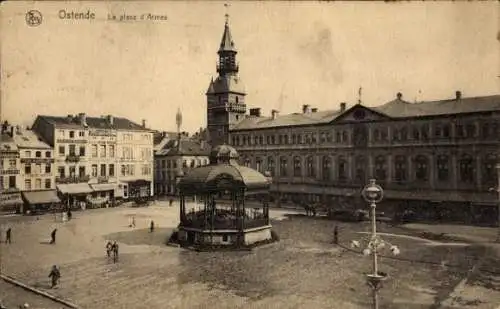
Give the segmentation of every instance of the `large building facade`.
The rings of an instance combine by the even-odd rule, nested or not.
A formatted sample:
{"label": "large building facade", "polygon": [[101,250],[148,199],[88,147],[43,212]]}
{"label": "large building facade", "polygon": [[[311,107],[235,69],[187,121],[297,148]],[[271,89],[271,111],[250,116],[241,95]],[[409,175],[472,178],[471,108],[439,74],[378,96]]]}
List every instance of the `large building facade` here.
{"label": "large building facade", "polygon": [[172,196],[178,194],[178,182],[182,176],[189,172],[190,169],[210,164],[209,163],[209,154],[210,150],[204,141],[198,142],[190,139],[186,135],[179,138],[170,140],[160,149],[155,154],[155,180],[156,196],[163,196],[167,195]]}
{"label": "large building facade", "polygon": [[55,186],[55,161],[52,148],[37,135],[33,131],[24,129],[17,125],[13,133],[13,139],[19,151],[20,160],[19,189],[21,190],[24,203],[24,212],[30,212],[45,211],[60,206],[60,199],[58,198]]}
{"label": "large building facade", "polygon": [[23,211],[23,203],[20,188],[20,158],[19,151],[13,139],[14,128],[6,122],[2,125],[0,137],[0,213],[14,213]]}
{"label": "large building facade", "polygon": [[153,156],[152,152],[153,144],[152,131],[143,126],[124,118],[120,118],[110,115],[99,117],[88,117],[84,112],[75,116],[69,115],[65,117],[51,116],[38,116],[33,125],[32,129],[48,143],[54,150],[57,189],[67,205],[71,207],[100,207],[112,203],[117,199],[125,199],[137,197],[137,187],[145,187],[142,194],[150,197],[152,193],[152,172]]}
{"label": "large building facade", "polygon": [[[458,90],[453,98],[427,102],[410,103],[404,100],[400,92],[393,100],[377,107],[367,107],[360,103],[348,107],[346,103],[340,103],[338,110],[322,111],[308,105],[303,105],[302,110],[288,115],[280,115],[275,109],[267,116],[261,115],[261,108],[252,108],[249,115],[245,115],[246,106],[243,102],[244,93],[218,86],[217,81],[226,76],[237,76],[238,66],[233,64],[236,53],[229,34],[229,27],[226,23],[220,50],[219,77],[215,82],[211,82],[207,94],[208,130],[213,144],[228,142],[240,152],[241,163],[263,172],[269,172],[273,177],[272,191],[279,200],[309,200],[313,202],[323,202],[334,207],[365,207],[359,193],[370,178],[375,178],[385,191],[385,199],[381,206],[389,211],[415,210],[428,216],[435,217],[445,216],[449,218],[477,220],[497,217],[497,197],[491,189],[497,186],[495,166],[499,158],[500,136],[500,95],[466,98]],[[233,84],[225,82],[224,86]]]}

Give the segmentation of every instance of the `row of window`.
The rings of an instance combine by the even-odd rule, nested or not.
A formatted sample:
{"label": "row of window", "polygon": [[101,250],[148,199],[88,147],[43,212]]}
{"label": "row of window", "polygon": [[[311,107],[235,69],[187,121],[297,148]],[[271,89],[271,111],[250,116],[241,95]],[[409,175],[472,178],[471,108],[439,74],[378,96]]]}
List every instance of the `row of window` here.
{"label": "row of window", "polygon": [[[430,170],[435,163],[436,179],[444,182],[450,180],[452,167],[451,166],[451,157],[443,154],[436,157],[433,163],[427,156],[422,155],[418,155],[413,158],[413,167],[410,172],[408,157],[400,155],[395,156],[392,164],[394,172],[393,180],[402,182],[407,181],[410,173],[414,173],[414,179],[421,181],[428,181],[430,177]],[[293,157],[292,164],[292,174],[289,175],[289,161],[288,157],[280,157],[279,162],[279,175],[276,171],[276,167],[275,158],[270,156],[266,161],[266,170],[264,170],[264,163],[262,158],[256,158],[254,168],[261,172],[269,171],[272,176],[289,177],[287,176],[299,177],[303,176],[317,178],[318,174],[316,162],[316,158],[312,156],[306,157],[304,171],[302,157],[298,156]],[[464,154],[457,159],[458,180],[465,183],[474,183],[476,176],[476,158],[469,154]],[[496,170],[497,156],[494,154],[490,154],[481,158],[481,179],[483,183],[496,183]],[[353,161],[354,175],[353,180],[365,181],[368,169],[368,159],[364,156],[356,156]],[[388,178],[388,158],[385,156],[376,156],[374,160],[373,173],[376,179],[385,180]],[[347,180],[349,175],[348,171],[349,165],[346,157],[340,156],[336,159],[336,174],[338,180]],[[331,157],[324,155],[321,159],[321,167],[322,171],[321,176],[321,180],[331,180],[332,175],[331,171],[332,163]],[[247,158],[242,160],[245,166],[250,166],[250,159]]]}
{"label": "row of window", "polygon": [[[186,159],[182,160],[182,167],[185,168],[189,167],[191,168],[208,165],[209,163],[209,159],[207,158],[197,158],[195,159]],[[178,166],[178,162],[180,162],[180,160],[168,160],[162,159],[164,160],[156,160],[156,167],[158,170],[161,169],[176,169]]]}
{"label": "row of window", "polygon": [[[115,164],[102,164],[98,165],[94,163],[91,167],[91,177],[115,177]],[[67,169],[63,166],[59,166],[57,174],[59,178],[64,178],[68,175],[70,177],[80,177],[82,178],[86,176],[86,166],[78,166],[78,174],[76,166],[69,166]],[[69,170],[67,175],[65,170]]]}
{"label": "row of window", "polygon": [[46,174],[50,174],[51,172],[51,164],[45,164],[45,166],[43,170],[42,168],[42,164],[34,164],[35,166],[34,172],[31,163],[27,163],[25,164],[24,165],[24,174],[27,175],[36,174],[34,175]]}
{"label": "row of window", "polygon": [[[122,146],[122,159],[135,159],[134,151],[134,147],[128,147],[124,146],[123,148]],[[145,160],[151,159],[153,157],[153,153],[151,148],[140,148],[140,159]]]}
{"label": "row of window", "polygon": [[[68,138],[73,139],[77,137],[82,138],[86,137],[87,134],[86,131],[70,130],[72,131],[68,131]],[[133,140],[134,138],[134,134],[130,133],[126,133],[122,134],[122,139],[125,140]],[[141,134],[140,137],[141,140],[151,140],[151,134]],[[66,131],[64,130],[59,130],[59,137],[61,138],[65,138],[66,136]]]}
{"label": "row of window", "polygon": [[[136,167],[134,164],[122,164],[121,167],[121,176],[133,176],[135,175]],[[142,164],[140,174],[146,176],[151,175],[152,173],[152,169],[150,165],[151,164]]]}
{"label": "row of window", "polygon": [[[6,167],[10,169],[16,169],[17,167],[17,160],[15,159],[0,159],[0,169],[4,169]],[[5,164],[4,162],[5,160]]]}
{"label": "row of window", "polygon": [[[32,152],[28,150],[26,151],[24,151],[24,157],[27,158],[31,158]],[[42,158],[42,151],[35,151],[35,158]],[[51,151],[45,151],[45,158],[51,158]]]}
{"label": "row of window", "polygon": [[16,188],[16,176],[0,176],[0,188],[5,189],[3,190]]}
{"label": "row of window", "polygon": [[[42,189],[42,183],[42,179],[39,178],[35,179],[34,186],[33,186],[31,179],[25,179],[24,190],[28,191],[31,190],[33,190]],[[44,189],[51,189],[52,185],[52,180],[49,178],[43,180],[44,187],[43,188]]]}
{"label": "row of window", "polygon": [[[350,135],[348,130],[337,130],[333,131],[324,131],[316,133],[280,134],[262,134],[258,135],[243,134],[233,135],[231,141],[233,146],[266,145],[306,144],[327,143],[349,143]],[[372,142],[389,141],[389,130],[392,130],[392,141],[403,141],[412,140],[423,141],[428,140],[432,137],[440,139],[452,137],[452,125],[448,123],[439,123],[432,126],[428,124],[398,127],[380,127],[372,129]],[[498,123],[494,122],[490,123],[486,122],[479,125],[472,123],[462,124],[455,124],[455,138],[481,138],[486,139],[496,137],[500,132]]]}

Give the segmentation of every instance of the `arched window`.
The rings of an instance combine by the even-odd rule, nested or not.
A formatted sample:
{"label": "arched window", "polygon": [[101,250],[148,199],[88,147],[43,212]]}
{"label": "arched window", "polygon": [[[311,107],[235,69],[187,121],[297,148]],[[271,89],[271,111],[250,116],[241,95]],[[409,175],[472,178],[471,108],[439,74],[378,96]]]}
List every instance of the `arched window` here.
{"label": "arched window", "polygon": [[280,160],[280,176],[285,177],[287,177],[288,173],[287,174],[288,169],[287,162],[287,158],[285,157],[281,157]]}
{"label": "arched window", "polygon": [[343,158],[345,157],[340,156],[338,159],[338,179],[342,181],[347,179],[347,161]]}
{"label": "arched window", "polygon": [[259,157],[257,157],[256,160],[256,170],[260,172],[261,173],[263,173],[262,164],[262,159]]}
{"label": "arched window", "polygon": [[448,181],[449,179],[449,157],[446,155],[439,155],[437,158],[437,172],[438,180],[441,181]]}
{"label": "arched window", "polygon": [[307,156],[307,176],[310,177],[315,177],[316,175],[315,165],[315,161],[313,156],[309,156],[308,158]]}
{"label": "arched window", "polygon": [[323,180],[328,181],[330,180],[331,162],[331,160],[329,156],[323,156],[322,161],[322,176]]}
{"label": "arched window", "polygon": [[294,171],[294,175],[295,177],[299,177],[302,176],[301,163],[301,158],[299,156],[295,156],[297,157],[294,157],[293,165]]}
{"label": "arched window", "polygon": [[50,158],[51,156],[51,152],[49,151],[48,150],[45,154],[46,158]]}
{"label": "arched window", "polygon": [[342,141],[343,143],[347,143],[348,141],[348,136],[347,131],[342,131]]}
{"label": "arched window", "polygon": [[459,169],[460,181],[464,182],[465,183],[473,183],[474,181],[474,175],[473,160],[472,156],[471,156],[467,154],[463,154],[459,162]]}
{"label": "arched window", "polygon": [[363,156],[357,156],[355,160],[355,180],[361,183],[364,183],[366,179],[366,172],[365,174],[366,168],[366,158]]}
{"label": "arched window", "polygon": [[39,158],[41,157],[41,151],[36,151],[35,154],[36,157]]}
{"label": "arched window", "polygon": [[408,139],[408,131],[406,127],[402,127],[404,128],[401,128],[400,132],[401,140],[404,141]]}
{"label": "arched window", "polygon": [[399,155],[395,157],[394,164],[395,176],[395,180],[398,182],[402,182],[406,180],[407,171],[406,168],[407,164],[406,161],[406,157],[402,156],[403,155]]}
{"label": "arched window", "polygon": [[297,143],[297,139],[295,134],[292,134],[292,144],[296,144]]}
{"label": "arched window", "polygon": [[375,141],[379,141],[380,139],[380,131],[378,129],[374,129],[373,134],[373,140]]}
{"label": "arched window", "polygon": [[267,170],[270,172],[271,176],[275,176],[275,162],[273,157],[269,156],[267,159]]}
{"label": "arched window", "polygon": [[483,165],[482,178],[486,185],[487,184],[492,184],[490,185],[496,184],[497,181],[496,172],[497,156],[494,154],[489,154],[484,157],[483,161]]}
{"label": "arched window", "polygon": [[428,179],[428,172],[429,168],[428,159],[426,156],[422,155],[418,155],[415,159],[415,177],[417,180],[424,181]]}
{"label": "arched window", "polygon": [[244,158],[244,166],[249,167],[250,167],[251,162],[249,158]]}
{"label": "arched window", "polygon": [[387,168],[386,163],[386,159],[384,156],[380,155],[375,158],[375,169],[374,174],[377,181],[385,181],[387,176],[386,172]]}

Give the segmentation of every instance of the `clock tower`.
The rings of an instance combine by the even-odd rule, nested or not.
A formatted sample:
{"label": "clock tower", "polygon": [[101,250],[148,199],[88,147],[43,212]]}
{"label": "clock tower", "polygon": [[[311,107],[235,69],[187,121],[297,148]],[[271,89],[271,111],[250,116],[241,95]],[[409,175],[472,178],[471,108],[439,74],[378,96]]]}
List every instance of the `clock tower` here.
{"label": "clock tower", "polygon": [[212,78],[206,93],[207,99],[207,129],[210,143],[212,147],[229,142],[229,130],[233,128],[237,123],[244,119],[246,111],[245,96],[245,88],[238,75],[239,68],[236,59],[237,51],[231,35],[228,18],[228,14],[226,14],[226,20],[223,34],[218,53],[219,59],[217,65],[217,71],[218,75],[215,80]]}

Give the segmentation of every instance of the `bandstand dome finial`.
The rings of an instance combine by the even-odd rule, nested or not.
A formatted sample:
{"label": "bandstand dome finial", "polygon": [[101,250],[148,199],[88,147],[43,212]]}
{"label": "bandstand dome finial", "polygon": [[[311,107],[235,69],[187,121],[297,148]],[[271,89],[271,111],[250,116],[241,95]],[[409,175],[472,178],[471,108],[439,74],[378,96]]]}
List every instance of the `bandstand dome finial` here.
{"label": "bandstand dome finial", "polygon": [[236,163],[239,158],[239,155],[235,148],[226,144],[224,144],[213,147],[210,153],[210,164],[221,164],[225,163],[228,164],[232,163]]}

